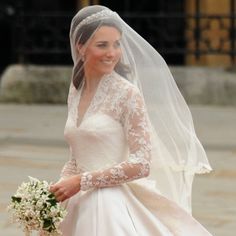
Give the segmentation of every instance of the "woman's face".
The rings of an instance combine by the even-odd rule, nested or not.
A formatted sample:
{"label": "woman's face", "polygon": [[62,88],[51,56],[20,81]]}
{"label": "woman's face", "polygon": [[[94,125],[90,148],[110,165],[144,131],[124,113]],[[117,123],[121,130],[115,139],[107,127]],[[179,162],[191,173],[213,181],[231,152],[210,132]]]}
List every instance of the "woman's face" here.
{"label": "woman's face", "polygon": [[121,51],[120,44],[121,34],[115,27],[109,26],[101,26],[96,32],[91,39],[87,46],[84,50],[84,57],[85,59],[84,64],[84,68],[85,76],[96,77],[100,77],[104,75],[104,74],[108,74],[112,72],[114,68],[120,59],[121,55]]}

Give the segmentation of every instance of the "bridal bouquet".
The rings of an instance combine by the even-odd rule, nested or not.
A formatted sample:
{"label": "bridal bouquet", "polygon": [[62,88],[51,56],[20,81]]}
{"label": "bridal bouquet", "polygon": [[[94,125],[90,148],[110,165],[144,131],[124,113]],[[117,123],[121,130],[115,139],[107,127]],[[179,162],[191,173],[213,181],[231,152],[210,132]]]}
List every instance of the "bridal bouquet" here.
{"label": "bridal bouquet", "polygon": [[13,221],[19,223],[23,229],[26,235],[30,235],[34,230],[39,231],[43,235],[62,235],[59,229],[59,225],[62,221],[66,214],[66,210],[56,201],[55,197],[49,190],[49,183],[45,181],[40,181],[35,178],[29,177],[30,181],[26,183],[23,182],[18,188],[15,195],[11,197],[11,202],[8,207],[9,211],[11,211],[13,216]]}

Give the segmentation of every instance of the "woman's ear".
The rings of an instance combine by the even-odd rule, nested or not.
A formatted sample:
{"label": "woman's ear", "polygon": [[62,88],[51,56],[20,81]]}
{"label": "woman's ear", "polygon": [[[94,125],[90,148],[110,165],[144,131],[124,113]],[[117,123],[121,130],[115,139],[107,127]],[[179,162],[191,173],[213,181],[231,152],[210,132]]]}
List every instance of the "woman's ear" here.
{"label": "woman's ear", "polygon": [[77,52],[80,56],[83,55],[84,55],[84,50],[85,52],[84,45],[80,44],[77,44],[76,48]]}
{"label": "woman's ear", "polygon": [[80,57],[82,61],[84,61],[85,55],[85,49],[84,45],[80,44],[77,44],[76,49],[79,57]]}
{"label": "woman's ear", "polygon": [[76,48],[79,58],[81,58],[82,61],[84,61],[85,48],[83,44],[78,44],[77,43]]}

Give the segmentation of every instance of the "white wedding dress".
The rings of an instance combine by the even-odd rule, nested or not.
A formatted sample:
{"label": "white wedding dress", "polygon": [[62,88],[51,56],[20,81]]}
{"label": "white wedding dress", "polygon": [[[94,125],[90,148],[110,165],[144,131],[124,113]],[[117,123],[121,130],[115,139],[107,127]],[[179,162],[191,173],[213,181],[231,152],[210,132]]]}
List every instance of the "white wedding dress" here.
{"label": "white wedding dress", "polygon": [[61,225],[63,236],[190,236],[210,236],[211,234],[188,213],[172,201],[164,197],[151,181],[146,178],[149,172],[151,163],[150,151],[151,147],[148,120],[143,100],[137,88],[114,72],[109,75],[104,76],[99,83],[97,90],[83,118],[78,118],[78,105],[82,88],[78,91],[71,85],[68,101],[68,117],[65,128],[65,137],[70,146],[71,157],[62,170],[62,178],[80,173],[84,173],[82,178],[81,185],[82,190],[67,201],[68,215]]}

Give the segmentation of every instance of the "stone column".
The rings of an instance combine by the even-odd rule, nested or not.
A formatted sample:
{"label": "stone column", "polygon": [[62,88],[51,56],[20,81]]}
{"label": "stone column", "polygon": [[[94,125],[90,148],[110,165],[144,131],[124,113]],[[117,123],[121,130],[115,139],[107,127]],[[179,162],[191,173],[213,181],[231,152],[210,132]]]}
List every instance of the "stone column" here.
{"label": "stone column", "polygon": [[[198,45],[200,50],[209,50],[210,48],[215,49],[221,48],[223,50],[230,50],[229,32],[230,22],[230,18],[225,18],[221,20],[215,18],[209,19],[203,18],[199,18],[198,22],[201,30],[201,39]],[[194,55],[186,55],[186,65],[198,65],[221,66],[227,66],[231,65],[231,60],[229,55],[209,54],[205,55],[200,55],[198,60]],[[199,6],[200,10],[200,14],[207,15],[230,15],[230,0],[201,0]],[[197,47],[196,35],[194,33],[191,29],[196,28],[197,22],[195,19],[187,19],[186,38],[187,44],[186,46],[188,50],[195,50]],[[192,15],[197,14],[196,4],[196,0],[186,0],[186,13]]]}

